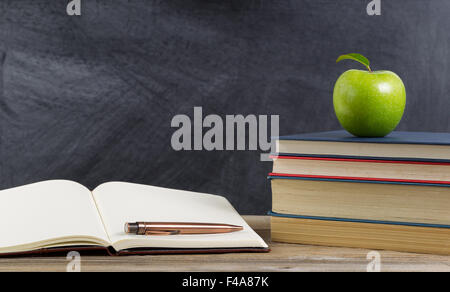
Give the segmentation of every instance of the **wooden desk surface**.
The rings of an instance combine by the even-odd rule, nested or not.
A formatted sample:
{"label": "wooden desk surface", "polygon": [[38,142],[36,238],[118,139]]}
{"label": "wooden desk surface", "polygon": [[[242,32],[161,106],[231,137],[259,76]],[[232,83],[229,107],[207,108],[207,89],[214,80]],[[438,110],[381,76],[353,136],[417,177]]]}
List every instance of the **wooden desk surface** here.
{"label": "wooden desk surface", "polygon": [[[270,222],[268,216],[244,216],[248,223],[270,244],[272,251],[264,254],[252,253],[205,255],[171,255],[115,257],[92,255],[81,255],[81,271],[180,271],[184,272],[207,271],[227,271],[231,272],[242,271],[267,272],[276,271],[365,271],[369,262],[366,257],[369,250],[359,249],[326,247],[277,243],[270,243]],[[386,251],[379,251],[381,256],[381,271],[450,271],[450,256],[427,255]],[[65,257],[25,257],[23,258],[8,258],[0,259],[0,271],[65,271],[68,261]]]}

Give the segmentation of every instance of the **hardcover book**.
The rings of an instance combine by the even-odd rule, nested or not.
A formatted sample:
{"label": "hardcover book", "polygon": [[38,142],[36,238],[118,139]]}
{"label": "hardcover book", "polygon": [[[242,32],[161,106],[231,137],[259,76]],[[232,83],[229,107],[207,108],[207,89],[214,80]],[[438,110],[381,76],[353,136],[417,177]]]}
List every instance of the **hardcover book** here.
{"label": "hardcover book", "polygon": [[372,223],[348,220],[335,220],[323,218],[313,218],[280,214],[273,213],[271,219],[272,231],[271,233],[273,241],[317,245],[360,248],[393,250],[398,251],[450,255],[450,228],[438,228],[406,225],[379,223]]}
{"label": "hardcover book", "polygon": [[450,133],[407,132],[393,132],[387,136],[382,138],[364,138],[356,137],[343,130],[341,131],[334,131],[286,136],[282,136],[278,138],[276,148],[277,153],[286,154],[293,154],[311,156],[316,156],[358,158],[362,157],[372,159],[383,158],[385,159],[394,158],[394,160],[417,160],[431,161],[450,162]]}
{"label": "hardcover book", "polygon": [[272,185],[272,210],[277,213],[296,215],[371,221],[386,222],[396,222],[405,225],[416,225],[434,227],[443,227],[450,228],[450,182],[432,183],[413,181],[385,181],[373,179],[355,178],[351,179],[346,178],[319,176],[285,175],[271,173],[269,177]]}
{"label": "hardcover book", "polygon": [[[75,182],[62,180],[51,180],[0,191],[0,255],[36,254],[65,250],[77,250],[102,249],[118,255],[136,254],[191,253],[258,252],[268,252],[268,246],[241,217],[224,197],[213,195],[121,182],[110,182],[102,184],[92,191]],[[189,222],[230,224],[243,226],[243,230],[225,234],[163,235],[150,236],[126,234],[124,230],[124,223],[137,221],[156,222]]]}
{"label": "hardcover book", "polygon": [[273,173],[297,175],[316,175],[334,177],[344,177],[353,178],[357,177],[368,178],[373,178],[387,180],[393,179],[398,180],[431,181],[440,182],[450,182],[450,162],[422,161],[394,160],[374,159],[323,157],[315,157],[288,155],[272,155],[273,163]]}
{"label": "hardcover book", "polygon": [[277,153],[271,156],[274,160],[273,172],[269,174],[272,187],[272,240],[282,242],[404,251],[429,253],[450,254],[450,133],[394,132],[383,138],[357,138],[344,131],[327,132],[279,137],[277,141]]}

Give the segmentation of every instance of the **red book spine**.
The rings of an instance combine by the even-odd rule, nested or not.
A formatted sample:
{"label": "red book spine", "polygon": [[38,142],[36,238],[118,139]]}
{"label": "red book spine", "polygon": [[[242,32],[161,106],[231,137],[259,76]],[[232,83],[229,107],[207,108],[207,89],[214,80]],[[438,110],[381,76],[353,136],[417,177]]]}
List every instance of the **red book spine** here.
{"label": "red book spine", "polygon": [[437,162],[415,161],[393,160],[363,159],[343,158],[321,157],[286,156],[275,155],[271,155],[270,158],[275,159],[284,159],[305,160],[309,160],[332,161],[355,162],[373,163],[402,164],[409,164],[430,165],[445,165],[449,166],[450,162]]}

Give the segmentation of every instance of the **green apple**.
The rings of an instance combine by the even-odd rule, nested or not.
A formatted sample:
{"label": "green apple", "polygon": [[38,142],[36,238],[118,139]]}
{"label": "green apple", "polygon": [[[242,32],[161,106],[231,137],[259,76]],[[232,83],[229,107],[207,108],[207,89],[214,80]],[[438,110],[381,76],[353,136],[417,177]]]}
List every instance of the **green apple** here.
{"label": "green apple", "polygon": [[372,71],[366,58],[358,54],[349,54],[338,57],[337,62],[346,59],[353,59],[363,64],[367,67],[368,71],[358,70],[349,70],[343,73],[338,79],[335,85],[333,95],[333,100],[335,112],[338,119],[343,128],[352,134],[359,137],[383,137],[389,134],[397,127],[403,116],[406,102],[406,96],[405,87],[400,77],[392,71]]}

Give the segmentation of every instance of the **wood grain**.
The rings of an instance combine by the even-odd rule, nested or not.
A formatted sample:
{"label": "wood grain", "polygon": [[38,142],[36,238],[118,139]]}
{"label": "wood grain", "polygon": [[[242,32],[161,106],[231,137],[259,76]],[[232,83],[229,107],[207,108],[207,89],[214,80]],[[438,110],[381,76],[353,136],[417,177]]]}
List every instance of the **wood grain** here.
{"label": "wood grain", "polygon": [[[261,254],[245,253],[239,254],[193,255],[135,256],[127,257],[114,257],[95,255],[82,255],[81,262],[81,270],[97,272],[104,271],[186,271],[190,272],[199,271],[221,271],[225,272],[248,271],[258,271],[262,272],[281,271],[365,271],[369,261],[366,257],[369,250],[361,249],[339,248],[305,245],[274,243],[270,243],[270,218],[266,216],[243,216],[247,221],[270,245],[272,249],[271,253]],[[450,271],[450,256],[444,256],[394,252],[390,251],[380,251],[381,259],[381,271]],[[18,258],[0,259],[0,271],[65,271],[68,263],[65,256],[57,257]]]}

